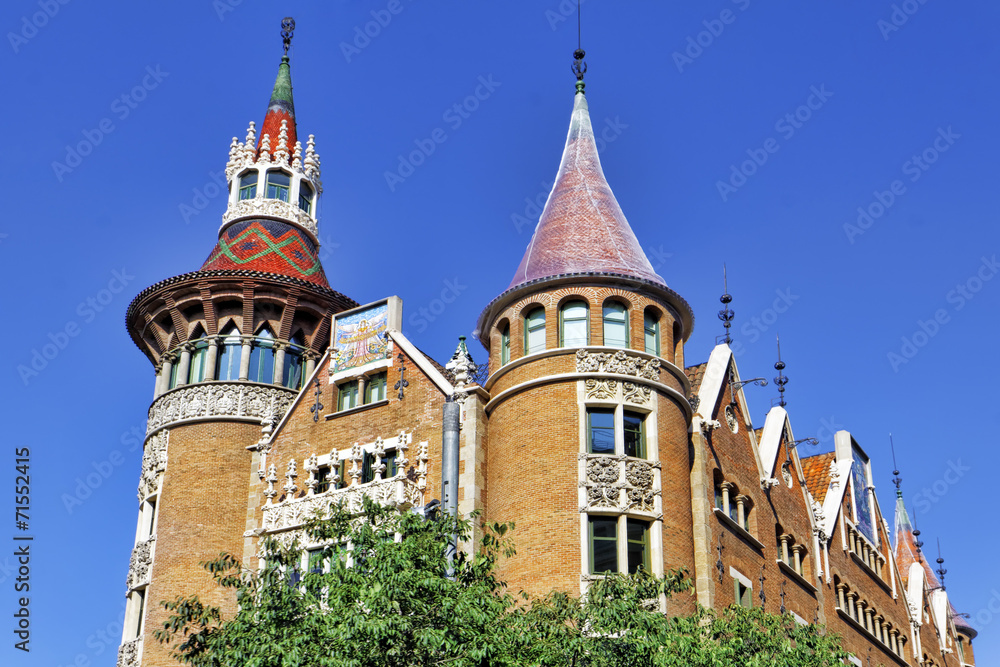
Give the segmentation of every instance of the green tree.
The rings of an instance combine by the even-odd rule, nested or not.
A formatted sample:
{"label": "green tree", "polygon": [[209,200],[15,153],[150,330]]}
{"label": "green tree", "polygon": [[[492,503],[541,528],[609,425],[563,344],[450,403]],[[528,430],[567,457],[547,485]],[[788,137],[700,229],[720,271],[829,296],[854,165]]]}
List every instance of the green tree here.
{"label": "green tree", "polygon": [[362,515],[356,518],[334,505],[328,518],[310,520],[304,531],[311,543],[328,545],[312,553],[305,569],[300,545],[263,540],[264,567],[248,572],[235,557],[224,554],[206,566],[221,586],[235,592],[239,610],[230,617],[190,596],[163,603],[173,615],[155,635],[160,642],[172,644],[175,658],[194,667],[391,667],[429,666],[470,667],[529,665],[593,667],[795,665],[818,667],[840,664],[844,656],[835,637],[824,635],[818,627],[796,625],[790,616],[780,617],[734,607],[718,614],[703,609],[689,616],[669,617],[659,611],[661,600],[691,587],[682,571],[658,577],[645,573],[609,576],[595,581],[584,598],[558,593],[535,599],[512,594],[495,573],[498,559],[512,555],[511,524],[484,525],[478,548],[473,555],[456,554],[450,579],[445,549],[452,534],[468,540],[471,523],[445,515],[430,521],[415,513],[402,513],[366,501]]}

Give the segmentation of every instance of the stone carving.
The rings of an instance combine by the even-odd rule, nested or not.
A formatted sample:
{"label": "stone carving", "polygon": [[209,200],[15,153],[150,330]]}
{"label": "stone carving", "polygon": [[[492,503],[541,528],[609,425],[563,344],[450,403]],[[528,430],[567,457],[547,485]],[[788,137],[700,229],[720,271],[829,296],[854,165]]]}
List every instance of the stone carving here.
{"label": "stone carving", "polygon": [[155,535],[146,540],[136,545],[133,550],[131,555],[127,585],[127,589],[130,591],[138,587],[149,583],[150,574],[152,563],[152,554],[155,541]]}
{"label": "stone carving", "polygon": [[623,349],[614,353],[592,352],[582,348],[576,355],[576,364],[577,372],[602,372],[636,376],[644,379],[653,380],[659,380],[660,364],[658,359],[645,359],[641,357],[629,355]]}
{"label": "stone carving", "polygon": [[587,507],[602,507],[619,509],[619,490],[622,486],[619,482],[621,474],[618,457],[608,456],[595,456],[588,459],[586,466],[586,481],[583,485],[587,487]]}
{"label": "stone carving", "polygon": [[613,380],[588,379],[585,380],[586,399],[599,400],[615,400],[617,391],[617,381]]}
{"label": "stone carving", "polygon": [[658,492],[654,488],[654,479],[653,467],[649,462],[635,460],[631,460],[626,463],[626,472],[628,509],[636,509],[647,512],[655,512],[655,504],[654,499]]}
{"label": "stone carving", "polygon": [[211,417],[226,417],[255,422],[274,422],[282,418],[298,392],[278,386],[264,386],[241,383],[229,383],[214,382],[187,385],[169,392],[154,401],[149,410],[146,433],[181,421]]}
{"label": "stone carving", "polygon": [[318,236],[317,223],[310,215],[293,204],[276,199],[267,199],[259,196],[252,199],[241,200],[230,206],[224,214],[222,227],[226,226],[232,222],[243,218],[262,217],[276,218],[294,223],[310,232],[314,237]]}
{"label": "stone carving", "polygon": [[117,667],[139,667],[141,651],[141,638],[138,638],[125,643],[120,646],[118,654]]}
{"label": "stone carving", "polygon": [[738,433],[738,422],[733,409],[732,405],[727,405],[724,412],[726,422],[730,429],[734,433]]}
{"label": "stone carving", "polygon": [[367,497],[379,504],[393,506],[401,510],[423,505],[423,493],[419,487],[419,483],[400,474],[392,478],[379,480],[363,484],[353,484],[341,489],[334,489],[314,495],[288,499],[278,503],[265,505],[262,510],[263,514],[262,524],[265,531],[282,531],[302,526],[310,516],[328,516],[333,508],[340,505],[352,513],[360,513],[363,508],[363,498]]}
{"label": "stone carving", "polygon": [[167,463],[167,451],[169,432],[166,428],[153,435],[146,443],[143,454],[141,476],[138,488],[138,499],[141,500],[157,491]]}
{"label": "stone carving", "polygon": [[623,384],[624,400],[636,404],[645,404],[649,403],[651,395],[651,388],[634,383],[624,382]]}

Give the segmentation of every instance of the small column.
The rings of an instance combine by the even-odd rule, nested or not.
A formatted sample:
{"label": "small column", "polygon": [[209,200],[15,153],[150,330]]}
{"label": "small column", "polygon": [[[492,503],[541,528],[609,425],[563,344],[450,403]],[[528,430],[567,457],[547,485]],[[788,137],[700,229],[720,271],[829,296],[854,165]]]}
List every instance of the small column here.
{"label": "small column", "polygon": [[177,387],[182,386],[187,384],[188,377],[190,368],[191,348],[189,344],[184,344],[181,349],[179,366],[177,376]]}
{"label": "small column", "polygon": [[282,342],[276,342],[274,346],[276,351],[275,356],[273,384],[278,385],[283,384],[283,374],[286,352],[287,344]]}
{"label": "small column", "polygon": [[219,337],[209,338],[207,350],[205,380],[216,380],[218,348],[220,341]]}
{"label": "small column", "polygon": [[879,641],[883,641],[882,632],[883,628],[882,623],[883,618],[880,614],[873,617],[874,634]]}
{"label": "small column", "polygon": [[747,528],[746,513],[746,502],[748,498],[741,494],[736,497],[737,505],[737,520],[740,527],[745,529]]}
{"label": "small column", "polygon": [[172,372],[172,367],[176,360],[173,354],[163,354],[162,370],[160,380],[161,384],[160,385],[159,395],[161,395],[170,389],[170,379]]}
{"label": "small column", "polygon": [[252,348],[252,343],[253,337],[249,336],[241,336],[242,347],[240,365],[239,380],[244,381],[248,380],[250,360]]}
{"label": "small column", "polygon": [[802,573],[802,566],[801,555],[803,550],[803,546],[797,544],[793,546],[793,556],[794,560],[793,565],[795,572],[801,575]]}
{"label": "small column", "polygon": [[155,376],[154,387],[154,392],[153,399],[155,400],[162,392],[162,378],[163,364],[159,363],[154,366],[156,372]]}
{"label": "small column", "polygon": [[846,585],[842,584],[837,584],[838,608],[843,611],[847,612],[846,600],[845,597]]}
{"label": "small column", "polygon": [[304,353],[305,359],[306,357],[304,376],[303,382],[312,375],[315,369],[316,358],[314,353],[310,350],[308,350]]}
{"label": "small column", "polygon": [[369,380],[370,379],[366,376],[363,375],[358,378],[358,386],[357,405],[359,406],[364,404],[365,391]]}
{"label": "small column", "polygon": [[790,564],[789,551],[789,544],[790,536],[786,534],[782,534],[780,537],[781,545],[781,557],[782,561],[786,564]]}
{"label": "small column", "polygon": [[867,606],[867,603],[861,603],[865,605],[864,610],[864,625],[868,631],[874,634],[873,626],[872,609]]}
{"label": "small column", "polygon": [[856,620],[858,619],[857,598],[857,594],[852,592],[847,594],[848,602],[848,615],[852,618]]}
{"label": "small column", "polygon": [[728,482],[722,482],[720,486],[722,493],[723,512],[728,516],[730,515],[730,489],[732,488],[732,484]]}

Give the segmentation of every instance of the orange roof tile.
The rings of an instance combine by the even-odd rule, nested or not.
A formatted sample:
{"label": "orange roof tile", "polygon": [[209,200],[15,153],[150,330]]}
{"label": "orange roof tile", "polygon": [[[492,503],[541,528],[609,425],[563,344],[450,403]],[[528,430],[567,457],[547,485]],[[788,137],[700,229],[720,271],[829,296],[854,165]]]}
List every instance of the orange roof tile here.
{"label": "orange roof tile", "polygon": [[805,478],[807,488],[818,503],[824,502],[830,484],[830,465],[835,459],[835,452],[824,453],[800,459],[801,464]]}

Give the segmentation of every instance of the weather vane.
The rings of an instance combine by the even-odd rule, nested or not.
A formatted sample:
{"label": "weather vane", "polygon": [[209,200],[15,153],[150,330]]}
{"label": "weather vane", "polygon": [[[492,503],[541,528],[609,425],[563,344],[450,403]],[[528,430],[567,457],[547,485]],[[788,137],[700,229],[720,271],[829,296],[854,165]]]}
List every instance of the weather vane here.
{"label": "weather vane", "polygon": [[584,75],[587,70],[587,65],[583,60],[586,54],[582,47],[582,22],[580,4],[580,0],[578,0],[578,47],[574,52],[574,62],[571,68],[577,79],[577,92],[583,92],[584,85],[583,81]]}
{"label": "weather vane", "polygon": [[295,27],[295,20],[291,17],[284,17],[281,22],[281,35],[283,42],[284,55],[287,56],[293,34]]}

